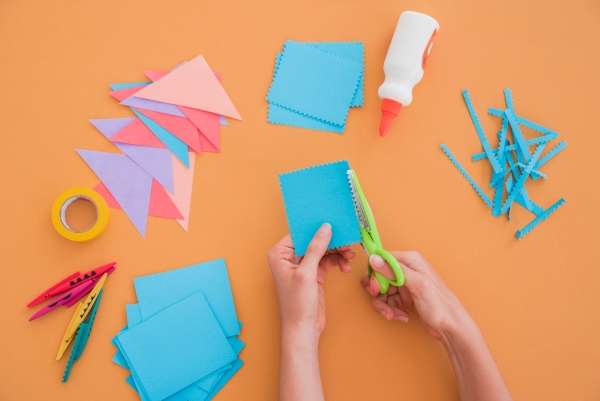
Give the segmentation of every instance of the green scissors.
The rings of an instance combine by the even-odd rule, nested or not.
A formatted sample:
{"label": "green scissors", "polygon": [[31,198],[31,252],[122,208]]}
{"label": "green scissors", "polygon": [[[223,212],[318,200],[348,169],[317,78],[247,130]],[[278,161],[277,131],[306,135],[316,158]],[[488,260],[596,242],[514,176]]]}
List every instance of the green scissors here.
{"label": "green scissors", "polygon": [[384,259],[395,275],[395,280],[391,280],[373,269],[369,263],[368,269],[369,277],[374,275],[375,279],[379,285],[380,294],[387,294],[390,285],[400,287],[404,285],[405,279],[401,264],[398,261],[390,252],[383,248],[372,211],[359,183],[357,176],[354,170],[350,169],[347,172],[353,196],[354,204],[359,221],[361,238],[363,247],[369,255],[377,255]]}

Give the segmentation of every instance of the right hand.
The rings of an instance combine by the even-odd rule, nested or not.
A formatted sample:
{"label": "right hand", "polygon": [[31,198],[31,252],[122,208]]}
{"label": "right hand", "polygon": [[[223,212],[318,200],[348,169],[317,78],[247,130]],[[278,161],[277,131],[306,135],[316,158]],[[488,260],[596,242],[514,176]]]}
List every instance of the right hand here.
{"label": "right hand", "polygon": [[[427,326],[431,334],[439,340],[461,328],[475,326],[470,317],[458,299],[446,286],[430,264],[417,252],[410,251],[397,251],[392,253],[404,267],[405,283],[403,287],[390,287],[387,295],[380,295],[374,277],[364,277],[362,281],[363,287],[373,298],[373,307],[388,320],[408,321],[408,309],[413,306],[422,320]],[[369,261],[373,269],[388,278],[393,279],[394,275],[392,271],[382,258],[376,255],[371,255]]]}

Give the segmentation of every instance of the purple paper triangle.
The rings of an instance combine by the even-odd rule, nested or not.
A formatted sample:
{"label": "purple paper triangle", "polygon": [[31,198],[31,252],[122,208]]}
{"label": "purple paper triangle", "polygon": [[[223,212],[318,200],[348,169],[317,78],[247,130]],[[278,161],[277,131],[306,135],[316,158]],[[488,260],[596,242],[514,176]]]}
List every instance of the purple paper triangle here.
{"label": "purple paper triangle", "polygon": [[123,118],[119,118],[97,119],[89,119],[93,126],[108,139],[110,140],[114,135],[120,131],[126,126],[133,122],[135,118],[127,117]]}
{"label": "purple paper triangle", "polygon": [[150,199],[152,177],[129,158],[126,156],[114,153],[85,150],[77,150],[78,153],[104,184],[125,212],[138,231],[144,236],[146,230]]}
{"label": "purple paper triangle", "polygon": [[115,144],[115,145],[144,170],[154,178],[168,191],[173,193],[173,178],[172,157],[169,149],[126,144]]}

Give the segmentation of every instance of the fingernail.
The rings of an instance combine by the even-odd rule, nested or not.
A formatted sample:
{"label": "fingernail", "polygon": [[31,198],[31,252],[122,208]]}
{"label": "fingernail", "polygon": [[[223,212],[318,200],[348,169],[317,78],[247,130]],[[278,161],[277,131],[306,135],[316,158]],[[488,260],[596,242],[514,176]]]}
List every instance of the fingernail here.
{"label": "fingernail", "polygon": [[332,227],[330,223],[323,223],[319,229],[319,233],[322,234],[327,234],[331,232],[331,229]]}
{"label": "fingernail", "polygon": [[374,267],[382,267],[384,264],[385,263],[383,259],[378,255],[373,254],[369,256],[369,261],[373,268]]}

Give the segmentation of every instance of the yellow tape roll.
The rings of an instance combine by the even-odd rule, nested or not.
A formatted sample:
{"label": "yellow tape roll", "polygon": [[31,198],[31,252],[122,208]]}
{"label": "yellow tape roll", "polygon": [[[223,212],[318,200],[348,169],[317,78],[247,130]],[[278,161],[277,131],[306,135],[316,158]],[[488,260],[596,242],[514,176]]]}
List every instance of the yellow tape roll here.
{"label": "yellow tape roll", "polygon": [[[105,229],[109,220],[109,213],[107,205],[104,199],[96,192],[88,188],[72,188],[63,192],[54,202],[52,207],[51,216],[52,223],[56,231],[63,237],[72,241],[81,242],[87,241],[95,238],[101,234]],[[96,220],[94,224],[90,229],[80,232],[73,230],[66,221],[66,211],[71,204],[79,199],[83,199],[92,203],[96,210]]]}

